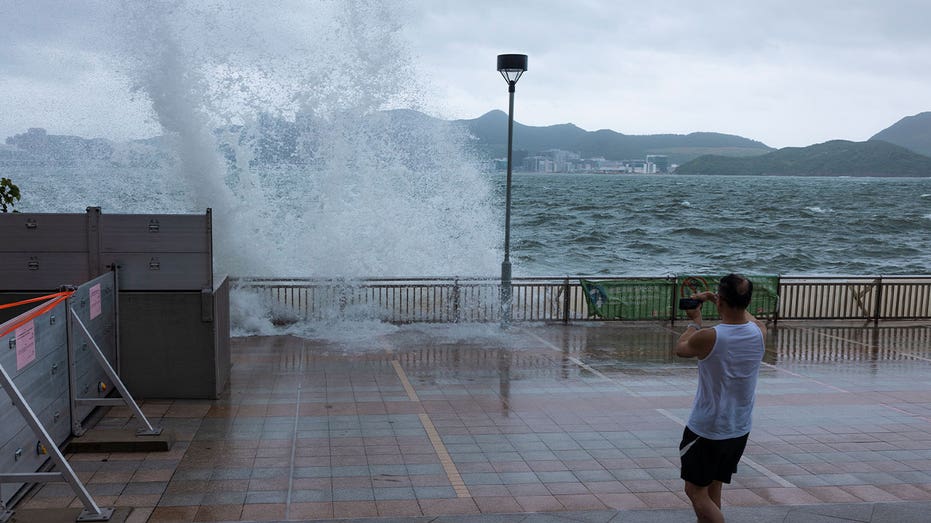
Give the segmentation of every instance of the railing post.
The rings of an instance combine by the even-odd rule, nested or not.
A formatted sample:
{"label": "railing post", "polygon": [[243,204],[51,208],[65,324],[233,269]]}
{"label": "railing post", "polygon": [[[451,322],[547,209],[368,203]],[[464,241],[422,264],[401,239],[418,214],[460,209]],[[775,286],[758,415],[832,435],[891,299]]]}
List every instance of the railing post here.
{"label": "railing post", "polygon": [[563,321],[564,325],[568,325],[570,313],[569,311],[571,303],[570,296],[570,288],[569,277],[567,274],[564,280],[563,303]]}
{"label": "railing post", "polygon": [[874,307],[874,326],[878,326],[879,319],[880,319],[882,303],[882,277],[883,276],[879,275],[876,280],[875,304]]}
{"label": "railing post", "polygon": [[675,324],[677,309],[677,296],[678,278],[676,275],[669,277],[666,278],[672,280],[671,289],[670,321],[672,326],[676,325]]}
{"label": "railing post", "polygon": [[778,322],[780,311],[782,305],[782,301],[781,297],[782,293],[781,284],[781,275],[777,275],[776,278],[777,279],[776,284],[776,306],[774,310],[773,322],[773,326],[776,327],[778,326]]}
{"label": "railing post", "polygon": [[453,317],[455,323],[459,323],[461,319],[460,314],[460,309],[461,305],[460,300],[460,290],[459,279],[457,276],[454,281],[453,292]]}

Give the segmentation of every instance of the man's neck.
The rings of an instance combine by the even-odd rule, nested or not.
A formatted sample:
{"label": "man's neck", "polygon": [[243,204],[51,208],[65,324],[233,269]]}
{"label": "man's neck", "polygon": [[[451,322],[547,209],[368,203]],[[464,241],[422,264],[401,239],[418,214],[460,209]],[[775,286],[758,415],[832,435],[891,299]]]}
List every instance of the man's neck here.
{"label": "man's neck", "polygon": [[741,309],[719,308],[721,319],[723,324],[746,324],[749,320],[746,315],[746,311]]}

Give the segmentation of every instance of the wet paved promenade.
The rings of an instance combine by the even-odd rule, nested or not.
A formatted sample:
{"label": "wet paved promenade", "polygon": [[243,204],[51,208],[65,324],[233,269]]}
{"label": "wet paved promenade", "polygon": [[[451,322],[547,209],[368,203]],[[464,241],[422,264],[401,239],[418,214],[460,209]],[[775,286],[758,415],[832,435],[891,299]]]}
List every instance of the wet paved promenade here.
{"label": "wet paved promenade", "polygon": [[[148,401],[142,405],[155,422],[176,432],[178,441],[168,453],[79,454],[68,457],[101,506],[135,507],[127,521],[264,521],[366,518],[406,521],[694,521],[678,475],[678,443],[696,384],[696,362],[673,357],[671,348],[684,324],[594,324],[517,326],[504,333],[496,326],[405,326],[371,337],[347,331],[344,340],[310,340],[288,336],[234,339],[232,381],[228,393],[218,401]],[[770,334],[759,386],[754,429],[737,476],[724,491],[725,515],[732,521],[927,521],[931,503],[931,329],[923,322],[880,325],[782,323]],[[80,506],[64,484],[50,484],[31,493],[17,508]],[[126,409],[113,409],[99,427],[125,426],[128,422]]]}

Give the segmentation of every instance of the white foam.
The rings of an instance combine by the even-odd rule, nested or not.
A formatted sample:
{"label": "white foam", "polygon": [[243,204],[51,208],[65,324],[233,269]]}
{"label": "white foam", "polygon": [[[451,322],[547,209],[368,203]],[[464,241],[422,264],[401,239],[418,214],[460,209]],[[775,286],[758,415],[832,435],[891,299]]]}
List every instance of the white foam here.
{"label": "white foam", "polygon": [[341,344],[370,340],[396,331],[398,327],[378,320],[375,312],[362,308],[349,308],[338,312],[334,310],[325,318],[315,321],[306,321],[295,311],[268,298],[259,291],[241,288],[231,288],[230,295],[231,334],[238,337],[259,336],[290,335],[307,339],[324,340]]}
{"label": "white foam", "polygon": [[[415,106],[420,95],[393,2],[372,2],[356,8],[319,1],[313,19],[288,20],[286,27],[264,26],[255,16],[254,8],[243,6],[211,11],[194,2],[181,4],[171,11],[158,5],[138,4],[130,18],[129,55],[133,80],[139,92],[151,99],[154,115],[173,141],[179,163],[171,183],[182,188],[185,202],[194,209],[213,208],[217,271],[246,276],[392,277],[431,274],[494,275],[497,268],[500,230],[488,183],[464,151],[465,137],[431,124],[397,124],[376,113],[404,101]],[[263,151],[287,145],[289,138],[275,134],[275,116],[296,124],[296,163],[284,169],[257,168],[254,162]],[[281,30],[294,30],[286,37],[305,47],[300,54],[279,46]],[[214,136],[214,126],[232,123],[245,125],[245,131]],[[218,142],[234,155],[231,172],[217,150]]]}
{"label": "white foam", "polygon": [[832,211],[829,209],[824,209],[820,207],[816,206],[811,206],[813,207],[805,207],[805,209],[811,212],[821,214],[826,213]]}

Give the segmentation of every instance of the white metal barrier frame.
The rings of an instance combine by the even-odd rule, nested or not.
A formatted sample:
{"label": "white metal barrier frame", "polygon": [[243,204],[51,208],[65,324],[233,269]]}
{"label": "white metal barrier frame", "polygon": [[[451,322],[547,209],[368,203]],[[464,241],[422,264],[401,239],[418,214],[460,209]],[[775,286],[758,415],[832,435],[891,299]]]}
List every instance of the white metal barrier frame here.
{"label": "white metal barrier frame", "polygon": [[[116,273],[110,272],[68,292],[67,298],[60,298],[53,304],[44,303],[0,326],[0,332],[9,331],[0,337],[0,346],[7,344],[15,353],[0,359],[0,384],[27,425],[22,428],[13,427],[12,437],[0,442],[0,449],[14,452],[13,473],[0,469],[0,484],[18,484],[17,490],[25,484],[61,481],[68,483],[84,508],[75,521],[108,521],[114,513],[114,508],[98,506],[59,449],[59,445],[72,433],[79,435],[86,431],[80,422],[95,406],[129,406],[142,426],[137,431],[137,435],[158,435],[162,430],[152,426],[126,388],[110,361],[116,355]],[[112,383],[120,394],[120,398],[82,397],[78,387],[81,379]],[[58,425],[54,437],[47,429],[43,417],[55,424],[62,422],[60,398],[66,394],[71,402],[67,414],[71,421],[69,431]],[[40,395],[41,410],[38,414],[16,382],[17,377],[28,377],[27,392]],[[68,362],[68,384],[64,385],[58,374],[60,353],[66,345]],[[8,522],[14,514],[6,505],[7,499],[0,494],[0,523]],[[24,444],[27,438],[38,438],[33,458],[19,461],[30,444]],[[112,334],[112,338],[101,345],[94,337],[102,332]],[[38,471],[50,459],[57,470],[49,472]],[[15,359],[16,373],[8,373],[3,362],[11,363]],[[98,387],[98,396],[103,396],[106,387]],[[63,317],[68,320],[63,325],[55,320]],[[43,376],[46,367],[51,369],[48,376]],[[112,353],[109,360],[104,351]],[[49,395],[57,399],[48,402]],[[62,389],[59,394],[56,385]]]}
{"label": "white metal barrier frame", "polygon": [[[73,435],[80,436],[86,431],[81,423],[94,407],[126,405],[132,409],[138,421],[143,425],[137,431],[137,435],[159,435],[162,429],[153,428],[120,379],[114,365],[118,366],[118,314],[117,271],[113,270],[76,288],[68,301],[69,320],[68,324],[69,376]],[[109,386],[116,386],[121,398],[107,398]],[[92,358],[81,357],[89,351]],[[89,395],[92,390],[96,392],[96,396]]]}

